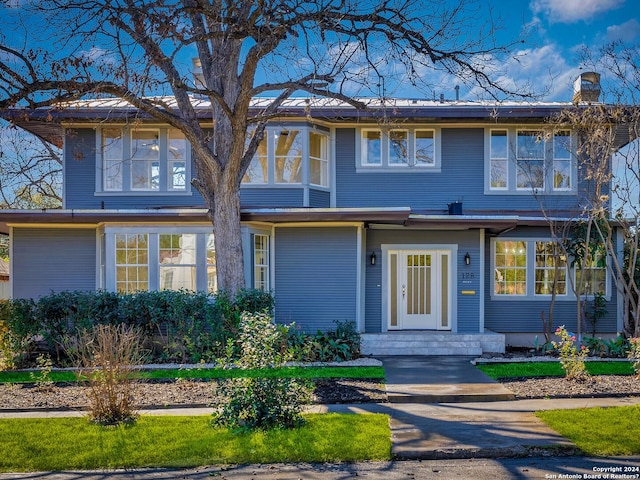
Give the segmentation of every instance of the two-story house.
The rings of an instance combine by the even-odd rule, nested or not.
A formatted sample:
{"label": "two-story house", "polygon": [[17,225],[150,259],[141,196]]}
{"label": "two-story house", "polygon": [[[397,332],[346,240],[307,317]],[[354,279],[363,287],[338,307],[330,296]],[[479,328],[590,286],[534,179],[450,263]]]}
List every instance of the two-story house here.
{"label": "two-story house", "polygon": [[[363,353],[479,354],[485,351],[504,351],[505,343],[531,345],[542,330],[541,312],[548,312],[555,277],[554,317],[556,325],[576,326],[576,296],[570,289],[571,261],[555,254],[548,218],[572,219],[580,210],[582,180],[574,154],[577,139],[571,129],[554,129],[545,121],[571,103],[484,103],[443,100],[371,100],[365,112],[329,99],[289,99],[279,118],[273,120],[242,183],[243,239],[247,286],[274,292],[276,321],[296,324],[309,331],[334,328],[334,321],[354,320],[363,335]],[[190,184],[193,170],[189,144],[180,132],[147,119],[118,100],[80,101],[72,108],[12,116],[15,124],[64,148],[63,210],[0,212],[0,222],[11,238],[12,297],[39,297],[52,291],[101,289],[126,291],[166,289],[216,290],[214,246],[203,200]],[[590,271],[590,292],[606,295],[606,316],[599,321],[598,332],[606,335],[621,330],[621,307],[607,269],[594,265]],[[204,114],[209,107],[205,101],[194,100]],[[585,88],[598,88],[584,79],[576,84]]]}

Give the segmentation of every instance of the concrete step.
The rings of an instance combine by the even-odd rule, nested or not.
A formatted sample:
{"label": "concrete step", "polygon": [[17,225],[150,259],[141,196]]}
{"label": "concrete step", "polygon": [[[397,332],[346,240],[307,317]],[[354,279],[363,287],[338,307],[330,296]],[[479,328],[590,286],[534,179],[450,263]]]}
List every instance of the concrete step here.
{"label": "concrete step", "polygon": [[400,386],[387,384],[387,398],[390,403],[460,403],[506,401],[510,401],[515,400],[515,394],[500,384],[491,385],[483,384],[475,384],[407,385]]}
{"label": "concrete step", "polygon": [[449,332],[440,333],[431,331],[426,332],[418,331],[410,332],[392,332],[373,334],[361,334],[361,354],[366,355],[378,355],[382,356],[409,355],[434,356],[447,355],[470,356],[480,356],[485,351],[504,351],[504,343],[502,338],[496,335],[478,334],[453,334]]}

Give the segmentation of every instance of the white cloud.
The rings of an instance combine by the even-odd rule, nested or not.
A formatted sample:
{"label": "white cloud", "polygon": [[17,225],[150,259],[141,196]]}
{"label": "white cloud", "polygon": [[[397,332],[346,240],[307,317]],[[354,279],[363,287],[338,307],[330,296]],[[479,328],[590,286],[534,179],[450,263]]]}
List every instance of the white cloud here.
{"label": "white cloud", "polygon": [[631,19],[623,24],[609,26],[607,29],[607,39],[610,41],[620,40],[626,42],[631,42],[640,36],[640,23],[635,19]]}
{"label": "white cloud", "polygon": [[86,60],[88,60],[93,63],[95,62],[99,62],[107,64],[115,64],[116,60],[113,53],[99,47],[91,47],[91,49],[80,52],[80,56]]}
{"label": "white cloud", "polygon": [[583,20],[588,20],[603,12],[609,11],[619,7],[623,4],[625,0],[531,0],[530,7],[534,14],[542,13],[548,17],[549,22],[554,23],[571,23]]}

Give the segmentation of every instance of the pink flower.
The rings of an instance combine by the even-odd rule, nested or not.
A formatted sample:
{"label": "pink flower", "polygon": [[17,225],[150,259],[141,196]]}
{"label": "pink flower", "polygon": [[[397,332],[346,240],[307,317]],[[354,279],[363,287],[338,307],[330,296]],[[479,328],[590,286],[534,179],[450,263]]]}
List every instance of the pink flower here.
{"label": "pink flower", "polygon": [[586,346],[584,345],[582,345],[581,348],[581,350],[584,350],[582,351],[586,350]]}
{"label": "pink flower", "polygon": [[575,341],[576,340],[576,336],[572,336],[570,339],[572,340],[570,341]]}

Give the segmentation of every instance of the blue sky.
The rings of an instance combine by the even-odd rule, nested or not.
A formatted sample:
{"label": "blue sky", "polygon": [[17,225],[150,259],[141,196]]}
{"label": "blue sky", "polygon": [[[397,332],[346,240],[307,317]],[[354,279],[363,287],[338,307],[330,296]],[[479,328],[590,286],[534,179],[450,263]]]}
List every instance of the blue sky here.
{"label": "blue sky", "polygon": [[640,3],[635,0],[492,0],[486,3],[491,6],[494,19],[499,17],[505,31],[499,32],[499,38],[514,38],[523,33],[529,32],[527,39],[519,50],[523,55],[520,63],[506,64],[507,75],[515,82],[529,81],[537,85],[548,85],[552,79],[551,89],[544,100],[566,101],[571,99],[573,81],[580,72],[579,53],[584,46],[595,51],[606,43],[617,40],[630,44],[640,44]]}
{"label": "blue sky", "polygon": [[[573,81],[584,68],[579,62],[579,52],[586,47],[596,51],[603,45],[614,40],[621,40],[629,44],[640,44],[640,11],[639,0],[466,0],[471,8],[477,12],[469,26],[469,35],[473,38],[475,26],[483,25],[490,17],[500,28],[495,34],[499,43],[524,37],[524,41],[516,49],[518,60],[500,62],[500,80],[507,85],[533,84],[543,94],[542,101],[567,101],[571,99]],[[392,83],[392,70],[385,91],[388,96],[407,97],[422,97],[443,93],[446,98],[455,98],[454,86],[461,82],[424,67],[420,73],[428,84],[438,86],[418,91],[407,86],[407,82]],[[0,28],[8,36],[13,37],[23,32],[18,23],[12,21],[12,14],[18,12],[32,0],[7,0],[4,9],[0,6]],[[462,86],[460,93],[462,99],[475,100],[481,96],[481,92]],[[106,59],[110,53],[97,45],[86,49],[87,56],[104,55]],[[183,62],[186,69],[191,67],[190,57],[196,52],[185,52]],[[359,92],[354,89],[348,93],[370,96],[372,92]],[[38,42],[38,36],[32,37],[26,43]],[[606,84],[606,71],[602,78]],[[393,69],[395,65],[389,64],[389,70]],[[12,27],[19,27],[11,33]],[[425,8],[430,4],[425,0]]]}

